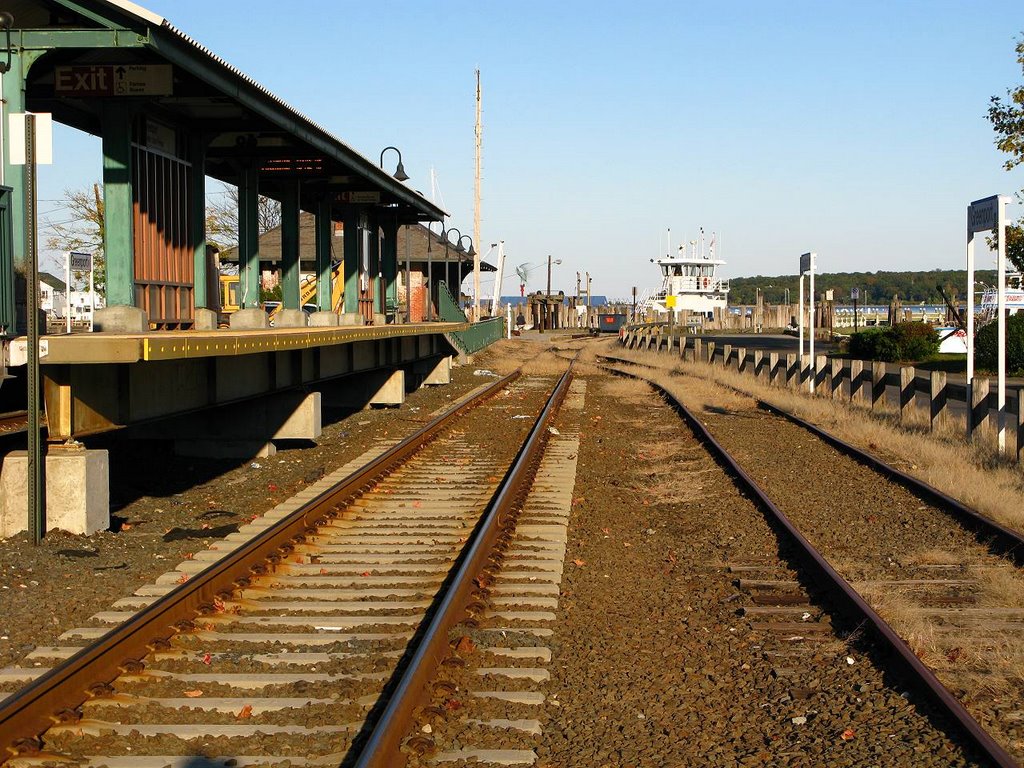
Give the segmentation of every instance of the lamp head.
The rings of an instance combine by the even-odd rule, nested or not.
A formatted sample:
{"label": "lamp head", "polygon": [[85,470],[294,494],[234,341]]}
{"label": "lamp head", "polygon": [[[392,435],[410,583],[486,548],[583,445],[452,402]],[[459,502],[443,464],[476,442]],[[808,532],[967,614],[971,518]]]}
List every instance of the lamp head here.
{"label": "lamp head", "polygon": [[4,11],[0,11],[0,28],[6,29],[10,29],[13,25],[14,21],[14,16],[10,12]]}
{"label": "lamp head", "polygon": [[394,178],[400,182],[406,181],[410,178],[405,172],[403,164],[401,160],[399,160],[396,171],[393,175]]}

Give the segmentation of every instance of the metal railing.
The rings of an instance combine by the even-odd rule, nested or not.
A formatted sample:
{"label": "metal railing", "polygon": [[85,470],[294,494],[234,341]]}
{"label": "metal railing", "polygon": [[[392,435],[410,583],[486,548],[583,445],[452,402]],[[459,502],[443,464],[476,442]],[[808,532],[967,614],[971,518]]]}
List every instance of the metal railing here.
{"label": "metal railing", "polygon": [[[500,317],[494,317],[471,325],[466,331],[450,332],[449,336],[464,354],[472,354],[503,338],[505,330],[504,325],[504,319]],[[438,308],[440,319],[445,322],[468,322],[468,318],[452,297],[446,285],[438,284]]]}

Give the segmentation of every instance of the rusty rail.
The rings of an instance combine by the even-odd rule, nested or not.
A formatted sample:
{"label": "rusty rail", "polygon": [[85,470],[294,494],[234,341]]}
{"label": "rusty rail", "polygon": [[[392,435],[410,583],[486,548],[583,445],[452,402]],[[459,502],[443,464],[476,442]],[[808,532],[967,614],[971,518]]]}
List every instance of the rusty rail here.
{"label": "rusty rail", "polygon": [[0,750],[0,765],[18,752],[20,745],[31,747],[62,711],[76,708],[88,698],[90,689],[112,682],[129,665],[142,660],[148,653],[180,629],[187,629],[198,614],[213,606],[215,599],[223,593],[228,594],[266,564],[278,561],[297,543],[334,515],[338,506],[371,486],[380,477],[393,471],[453,420],[518,378],[519,371],[496,381],[476,395],[439,416],[368,464],[354,472],[333,488],[324,492],[190,579],[29,685],[0,702]]}
{"label": "rusty rail", "polygon": [[900,661],[903,671],[916,680],[938,708],[957,723],[975,746],[994,764],[1002,768],[1019,768],[1017,763],[972,716],[958,699],[942,684],[931,670],[918,658],[907,644],[891,627],[824,558],[764,492],[756,482],[711,434],[701,421],[674,396],[655,382],[638,375],[617,371],[616,373],[645,381],[654,388],[678,412],[697,435],[755,497],[785,531],[803,554],[808,564],[832,589],[833,595],[846,609],[873,628],[878,639],[893,656]]}
{"label": "rusty rail", "polygon": [[1024,567],[1024,535],[1000,524],[983,514],[967,506],[925,482],[896,468],[891,465],[813,424],[787,411],[757,398],[759,407],[784,418],[808,430],[843,453],[907,488],[913,493],[949,512],[977,535],[982,542],[1020,567]]}
{"label": "rusty rail", "polygon": [[428,686],[441,662],[450,652],[448,636],[449,630],[471,614],[468,609],[476,579],[483,571],[506,522],[515,520],[510,515],[526,492],[533,477],[535,463],[543,451],[548,432],[546,427],[563,401],[572,378],[571,364],[557,384],[548,402],[469,539],[460,559],[454,567],[449,589],[443,595],[413,656],[398,682],[384,710],[369,735],[354,768],[395,768],[406,764],[407,757],[401,750],[402,741],[410,732],[413,710],[429,696]]}

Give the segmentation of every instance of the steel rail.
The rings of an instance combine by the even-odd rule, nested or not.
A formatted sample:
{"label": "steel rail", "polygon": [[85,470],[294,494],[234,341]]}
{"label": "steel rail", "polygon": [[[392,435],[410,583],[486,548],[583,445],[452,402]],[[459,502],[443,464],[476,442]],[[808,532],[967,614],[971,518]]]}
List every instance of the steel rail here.
{"label": "steel rail", "polygon": [[[980,542],[1020,567],[1024,567],[1024,535],[1003,525],[920,479],[904,472],[862,449],[841,439],[820,427],[782,408],[753,395],[759,407],[784,418],[804,428],[846,455],[907,488],[916,495],[949,513],[960,522],[975,533]],[[640,365],[632,361],[612,356],[598,355],[603,359],[627,365]],[[750,397],[749,393],[728,384],[736,392]]]}
{"label": "steel rail", "polygon": [[369,734],[354,768],[397,768],[406,764],[408,756],[401,751],[402,741],[409,734],[413,712],[429,695],[428,686],[441,662],[450,654],[448,635],[450,629],[472,614],[468,608],[477,579],[483,571],[505,524],[515,521],[511,514],[527,490],[535,472],[535,464],[546,444],[549,422],[563,401],[572,379],[572,363],[560,380],[509,470],[488,505],[453,570],[449,588],[443,595],[409,663],[405,668],[385,708]]}
{"label": "steel rail", "polygon": [[1001,768],[1019,768],[1018,764],[973,717],[962,704],[921,661],[902,638],[892,628],[827,561],[765,493],[755,481],[711,434],[701,421],[673,395],[660,385],[644,377],[624,372],[617,373],[642,380],[656,389],[683,418],[698,437],[711,447],[713,453],[735,474],[798,546],[811,568],[824,578],[835,596],[848,610],[873,627],[877,637],[891,653],[901,661],[905,671],[918,681],[936,706],[960,726],[983,755]]}
{"label": "steel rail", "polygon": [[841,452],[862,463],[879,473],[906,487],[915,494],[943,509],[952,512],[987,545],[1019,566],[1024,568],[1024,535],[1004,526],[918,478],[912,476],[796,415],[763,400],[755,398],[761,408],[784,418],[808,430]]}
{"label": "steel rail", "polygon": [[370,487],[376,479],[393,471],[456,418],[479,404],[519,377],[518,371],[496,381],[470,398],[448,410],[384,453],[219,560],[19,691],[0,702],[0,765],[18,753],[18,743],[36,739],[57,721],[59,713],[76,708],[88,698],[90,689],[110,683],[129,666],[140,661],[153,649],[164,642],[178,630],[190,628],[193,619],[203,611],[211,609],[220,593],[227,593],[267,564],[279,562],[291,548],[336,514],[337,507]]}

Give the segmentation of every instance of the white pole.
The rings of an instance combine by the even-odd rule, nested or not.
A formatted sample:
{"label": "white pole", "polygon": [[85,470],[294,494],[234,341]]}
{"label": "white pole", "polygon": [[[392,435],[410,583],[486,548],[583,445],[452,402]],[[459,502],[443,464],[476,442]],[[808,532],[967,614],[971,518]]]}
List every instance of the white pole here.
{"label": "white pole", "polygon": [[816,367],[816,363],[814,351],[815,329],[815,297],[814,274],[816,266],[816,254],[812,252],[810,258],[809,299],[810,314],[809,317],[809,345],[811,374],[809,378],[809,392],[814,393],[815,389]]}
{"label": "white pole", "polygon": [[506,328],[507,326],[506,337],[507,339],[511,339],[512,335],[512,306],[511,302],[507,305],[506,318]]}
{"label": "white pole", "polygon": [[998,449],[1000,456],[1005,453],[1006,433],[1006,342],[1005,249],[1005,205],[1009,198],[999,197],[997,204],[997,231],[998,249],[997,272],[997,310],[998,314],[997,335],[998,394],[997,399],[998,427]]}
{"label": "white pole", "polygon": [[975,274],[974,234],[970,222],[971,205],[968,205],[968,226],[966,251],[967,271],[967,297],[966,320],[967,364],[966,377],[967,425],[967,439],[971,438],[973,423],[971,402],[973,401],[975,304],[974,294]]}
{"label": "white pole", "polygon": [[93,326],[94,322],[95,302],[94,280],[95,268],[95,254],[93,254],[91,259],[90,266],[89,291],[90,299],[90,310],[89,317],[90,327],[89,329],[91,333],[94,329]]}
{"label": "white pole", "polygon": [[803,315],[804,305],[804,274],[801,273],[799,279],[799,297],[798,320],[798,326],[799,330],[798,335],[798,354],[800,369],[802,372],[804,359],[804,319]]}
{"label": "white pole", "polygon": [[70,334],[72,329],[71,316],[71,251],[66,252],[66,286],[65,293],[66,299],[65,303],[66,329],[66,333]]}

